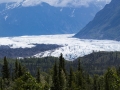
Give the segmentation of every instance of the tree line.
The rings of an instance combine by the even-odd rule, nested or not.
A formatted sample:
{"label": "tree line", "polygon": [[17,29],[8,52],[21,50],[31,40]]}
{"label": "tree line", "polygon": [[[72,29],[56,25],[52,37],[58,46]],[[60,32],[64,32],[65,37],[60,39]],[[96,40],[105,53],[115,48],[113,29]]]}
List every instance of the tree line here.
{"label": "tree line", "polygon": [[[106,70],[102,75],[94,74],[89,74],[85,69],[84,71],[84,66],[82,66],[81,60],[80,58],[77,60],[76,69],[74,69],[74,65],[71,63],[70,62],[69,69],[66,68],[66,62],[62,54],[61,54],[57,61],[56,59],[54,62],[54,66],[53,64],[49,71],[50,72],[46,72],[42,71],[40,65],[38,68],[37,66],[34,74],[31,74],[30,69],[25,67],[19,60],[15,60],[12,67],[11,65],[8,61],[6,57],[4,57],[2,66],[1,71],[0,86],[0,90],[120,90],[120,68],[111,67]],[[96,56],[97,58],[97,55]]]}

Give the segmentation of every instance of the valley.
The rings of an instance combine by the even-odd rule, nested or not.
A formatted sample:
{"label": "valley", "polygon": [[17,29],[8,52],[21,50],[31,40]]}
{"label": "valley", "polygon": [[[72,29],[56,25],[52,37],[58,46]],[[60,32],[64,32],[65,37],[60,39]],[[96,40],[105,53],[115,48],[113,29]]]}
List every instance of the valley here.
{"label": "valley", "polygon": [[[10,37],[1,37],[0,40],[0,46],[6,46],[10,47],[10,48],[15,50],[15,54],[20,52],[21,50],[23,54],[22,56],[27,57],[35,57],[37,58],[50,56],[59,57],[60,53],[63,53],[63,55],[66,60],[71,60],[69,61],[76,59],[76,58],[84,56],[89,54],[93,52],[104,51],[108,51],[106,52],[113,51],[120,51],[120,42],[118,41],[108,40],[104,40],[86,39],[79,39],[74,37],[73,38],[74,34],[60,34],[56,35],[38,35],[28,36]],[[10,49],[6,49],[6,50],[3,55],[10,56],[5,53],[8,52],[10,53]],[[17,57],[21,57],[18,53]],[[4,49],[0,51],[0,53],[2,53],[1,51],[4,51]],[[37,52],[31,54],[30,52]],[[42,51],[42,47],[43,49],[45,51]],[[27,48],[27,52],[26,50]],[[37,49],[34,49],[35,48]]]}
{"label": "valley", "polygon": [[0,0],[0,71],[0,90],[120,90],[120,0]]}

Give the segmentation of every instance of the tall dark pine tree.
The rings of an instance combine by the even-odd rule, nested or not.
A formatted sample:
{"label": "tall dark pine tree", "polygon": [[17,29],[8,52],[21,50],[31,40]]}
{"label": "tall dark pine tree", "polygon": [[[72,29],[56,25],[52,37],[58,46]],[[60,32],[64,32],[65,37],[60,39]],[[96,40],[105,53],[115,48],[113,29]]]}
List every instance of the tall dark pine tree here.
{"label": "tall dark pine tree", "polygon": [[18,76],[19,64],[17,60],[15,62],[15,67],[14,71],[15,79],[19,77]]}
{"label": "tall dark pine tree", "polygon": [[23,68],[19,62],[18,74],[18,77],[21,77],[24,73]]}
{"label": "tall dark pine tree", "polygon": [[62,52],[59,58],[59,68],[61,68],[64,72],[65,73],[66,73],[65,68],[65,59],[63,57]]}
{"label": "tall dark pine tree", "polygon": [[0,90],[3,90],[3,82],[1,78],[0,85]]}
{"label": "tall dark pine tree", "polygon": [[63,57],[62,52],[59,58],[59,73],[58,71],[59,75],[58,73],[59,81],[59,90],[63,90],[61,89],[65,88],[66,79],[66,75],[65,64],[65,59]]}
{"label": "tall dark pine tree", "polygon": [[3,79],[7,79],[7,81],[10,77],[10,74],[8,64],[6,57],[4,57],[4,62],[2,68],[2,77]]}
{"label": "tall dark pine tree", "polygon": [[38,67],[36,76],[36,80],[39,84],[41,82],[40,73],[40,69]]}
{"label": "tall dark pine tree", "polygon": [[82,87],[83,81],[83,74],[81,66],[80,59],[78,61],[78,66],[77,79],[77,85],[80,89]]}
{"label": "tall dark pine tree", "polygon": [[97,81],[98,76],[96,75],[94,75],[93,80],[93,90],[98,90]]}
{"label": "tall dark pine tree", "polygon": [[68,88],[71,90],[72,90],[72,85],[73,87],[72,83],[73,85],[73,71],[71,66],[70,68],[70,73],[68,83]]}
{"label": "tall dark pine tree", "polygon": [[53,86],[51,89],[52,90],[59,90],[59,84],[58,71],[56,61],[55,64],[53,68],[53,74],[52,78]]}
{"label": "tall dark pine tree", "polygon": [[80,59],[78,61],[78,72],[79,70],[82,74],[82,71]]}

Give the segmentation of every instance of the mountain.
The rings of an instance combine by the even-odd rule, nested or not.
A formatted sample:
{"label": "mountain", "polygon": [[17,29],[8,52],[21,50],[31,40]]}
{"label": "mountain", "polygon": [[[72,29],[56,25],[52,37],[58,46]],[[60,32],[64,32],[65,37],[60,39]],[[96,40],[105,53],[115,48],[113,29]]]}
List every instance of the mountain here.
{"label": "mountain", "polygon": [[91,21],[82,29],[74,36],[82,39],[105,39],[116,40],[120,40],[120,0],[112,0],[110,4],[108,4],[100,11],[96,14],[95,18]]}
{"label": "mountain", "polygon": [[100,10],[100,9],[101,8],[96,5],[91,4],[89,7],[58,7],[50,6],[50,5],[46,3],[42,3],[41,5],[34,6],[24,7],[20,5],[12,7],[12,5],[8,4],[6,6],[5,2],[4,4],[0,4],[0,36],[12,36],[29,35],[36,35],[45,34],[43,35],[50,34],[59,34],[70,33],[74,33],[78,32],[79,29],[84,27],[89,21],[93,19],[96,12]]}

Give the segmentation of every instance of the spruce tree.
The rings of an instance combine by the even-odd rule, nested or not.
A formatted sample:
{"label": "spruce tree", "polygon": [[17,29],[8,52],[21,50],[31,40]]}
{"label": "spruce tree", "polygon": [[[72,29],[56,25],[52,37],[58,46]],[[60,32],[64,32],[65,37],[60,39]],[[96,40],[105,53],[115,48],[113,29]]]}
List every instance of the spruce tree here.
{"label": "spruce tree", "polygon": [[78,61],[78,72],[79,70],[82,74],[82,71],[80,59]]}
{"label": "spruce tree", "polygon": [[110,69],[109,68],[107,74],[106,72],[104,79],[105,77],[105,90],[110,90],[109,87],[109,81],[108,77]]}
{"label": "spruce tree", "polygon": [[4,60],[2,68],[2,77],[3,79],[7,79],[7,81],[10,77],[10,74],[8,64],[8,62],[5,56],[4,59]]}
{"label": "spruce tree", "polygon": [[98,90],[98,87],[97,82],[98,76],[96,75],[94,75],[93,80],[93,90]]}
{"label": "spruce tree", "polygon": [[21,64],[19,63],[18,73],[18,77],[20,77],[24,74],[23,71]]}
{"label": "spruce tree", "polygon": [[3,90],[3,82],[1,78],[0,81],[1,79],[0,84],[0,90]]}
{"label": "spruce tree", "polygon": [[18,72],[19,68],[19,64],[17,60],[15,62],[15,67],[14,71],[15,79],[18,78],[18,74],[19,70]]}
{"label": "spruce tree", "polygon": [[70,72],[68,84],[68,87],[71,88],[73,81],[73,71],[71,66],[70,68]]}
{"label": "spruce tree", "polygon": [[39,84],[41,82],[40,73],[40,69],[38,67],[36,76],[36,80]]}
{"label": "spruce tree", "polygon": [[58,71],[56,61],[55,64],[53,68],[53,74],[52,79],[53,85],[51,89],[52,90],[59,90],[59,84]]}
{"label": "spruce tree", "polygon": [[59,82],[59,90],[64,90],[66,87],[66,76],[63,70],[61,70],[63,69],[59,67],[59,75],[58,76],[59,80],[58,78]]}
{"label": "spruce tree", "polygon": [[117,77],[117,73],[115,69],[113,68],[108,68],[108,69],[104,77],[105,79],[105,90],[119,90],[120,88],[120,80],[118,76]]}
{"label": "spruce tree", "polygon": [[59,59],[59,68],[61,68],[64,72],[65,73],[66,73],[65,68],[65,59],[63,58],[63,54],[61,52]]}
{"label": "spruce tree", "polygon": [[80,58],[78,61],[78,65],[77,78],[77,84],[78,88],[81,88],[83,83],[83,75],[81,67]]}
{"label": "spruce tree", "polygon": [[70,67],[70,72],[68,82],[68,86],[69,90],[72,90],[73,84],[73,76],[74,78],[72,67]]}

